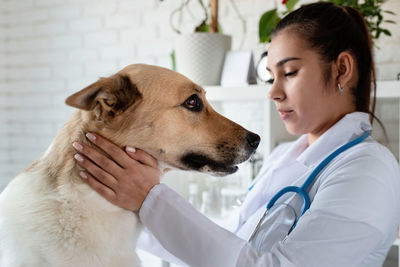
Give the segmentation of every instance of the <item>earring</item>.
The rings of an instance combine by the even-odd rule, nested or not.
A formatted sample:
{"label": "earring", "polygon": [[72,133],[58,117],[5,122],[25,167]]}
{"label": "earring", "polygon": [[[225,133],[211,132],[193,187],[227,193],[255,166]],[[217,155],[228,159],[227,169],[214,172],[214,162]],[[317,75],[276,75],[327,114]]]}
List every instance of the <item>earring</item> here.
{"label": "earring", "polygon": [[343,91],[343,86],[342,88],[339,82],[338,84],[338,88],[341,94]]}

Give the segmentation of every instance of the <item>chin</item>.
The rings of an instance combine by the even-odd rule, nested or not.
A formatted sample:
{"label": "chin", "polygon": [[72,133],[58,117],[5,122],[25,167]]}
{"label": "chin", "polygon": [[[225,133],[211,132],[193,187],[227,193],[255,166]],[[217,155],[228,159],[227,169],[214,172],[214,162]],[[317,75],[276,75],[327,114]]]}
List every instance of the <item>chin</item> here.
{"label": "chin", "polygon": [[302,135],[308,133],[307,131],[302,128],[299,127],[293,123],[288,123],[284,122],[286,130],[289,134],[294,135]]}
{"label": "chin", "polygon": [[301,134],[300,131],[296,130],[294,127],[288,126],[285,122],[285,127],[287,132],[292,135],[297,135]]}

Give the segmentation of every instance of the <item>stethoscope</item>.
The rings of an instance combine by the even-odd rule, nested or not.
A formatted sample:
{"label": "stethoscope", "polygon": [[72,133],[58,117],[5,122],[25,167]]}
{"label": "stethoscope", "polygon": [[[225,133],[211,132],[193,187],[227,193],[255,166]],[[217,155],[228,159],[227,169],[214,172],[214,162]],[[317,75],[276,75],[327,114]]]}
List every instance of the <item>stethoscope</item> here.
{"label": "stethoscope", "polygon": [[[360,143],[366,139],[370,135],[370,131],[366,131],[363,135],[345,144],[337,149],[333,152],[320,163],[312,172],[307,178],[301,187],[295,186],[289,186],[285,187],[275,194],[268,203],[265,211],[263,215],[256,226],[250,237],[248,241],[250,242],[254,237],[259,230],[261,225],[267,214],[269,210],[273,207],[277,200],[287,193],[292,192],[296,194],[300,195],[303,201],[303,207],[301,212],[298,218],[296,219],[288,233],[289,234],[295,227],[297,223],[300,218],[309,208],[311,203],[310,198],[308,194],[310,187],[319,173],[337,156],[341,153],[350,148]],[[253,188],[254,184],[248,189],[250,190]]]}

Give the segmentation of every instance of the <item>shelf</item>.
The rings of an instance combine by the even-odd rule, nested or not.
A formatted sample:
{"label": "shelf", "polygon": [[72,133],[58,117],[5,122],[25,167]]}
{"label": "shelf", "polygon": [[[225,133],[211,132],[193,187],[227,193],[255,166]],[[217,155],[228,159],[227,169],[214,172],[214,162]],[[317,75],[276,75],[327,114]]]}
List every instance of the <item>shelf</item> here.
{"label": "shelf", "polygon": [[[232,101],[255,100],[268,100],[268,91],[271,85],[249,85],[247,86],[230,87],[212,86],[205,86],[204,88],[207,92],[206,96],[209,101]],[[377,81],[377,98],[400,98],[400,81]]]}
{"label": "shelf", "polygon": [[247,85],[249,86],[233,87],[209,86],[203,87],[206,91],[206,96],[209,101],[232,101],[255,100],[268,100],[268,92],[270,85]]}
{"label": "shelf", "polygon": [[377,84],[377,97],[380,98],[400,98],[400,81],[378,81]]}

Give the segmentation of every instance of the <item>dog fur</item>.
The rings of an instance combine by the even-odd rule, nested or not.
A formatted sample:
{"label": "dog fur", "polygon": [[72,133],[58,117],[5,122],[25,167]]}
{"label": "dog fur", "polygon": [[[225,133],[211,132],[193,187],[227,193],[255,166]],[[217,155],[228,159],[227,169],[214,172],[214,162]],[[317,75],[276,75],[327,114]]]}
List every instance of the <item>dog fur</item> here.
{"label": "dog fur", "polygon": [[113,205],[104,199],[82,181],[78,174],[80,169],[73,158],[75,152],[71,144],[76,141],[91,145],[85,138],[86,132],[96,132],[122,147],[128,145],[142,149],[154,156],[160,163],[179,169],[206,172],[216,175],[225,175],[237,171],[235,165],[248,159],[255,150],[259,142],[259,137],[215,112],[205,98],[205,91],[184,76],[170,70],[159,67],[141,64],[129,65],[111,77],[103,78],[66,99],[67,104],[77,108],[46,152],[27,168],[14,178],[0,195],[0,267],[93,266],[141,266],[135,250],[135,242],[140,232],[140,224],[136,214]]}

